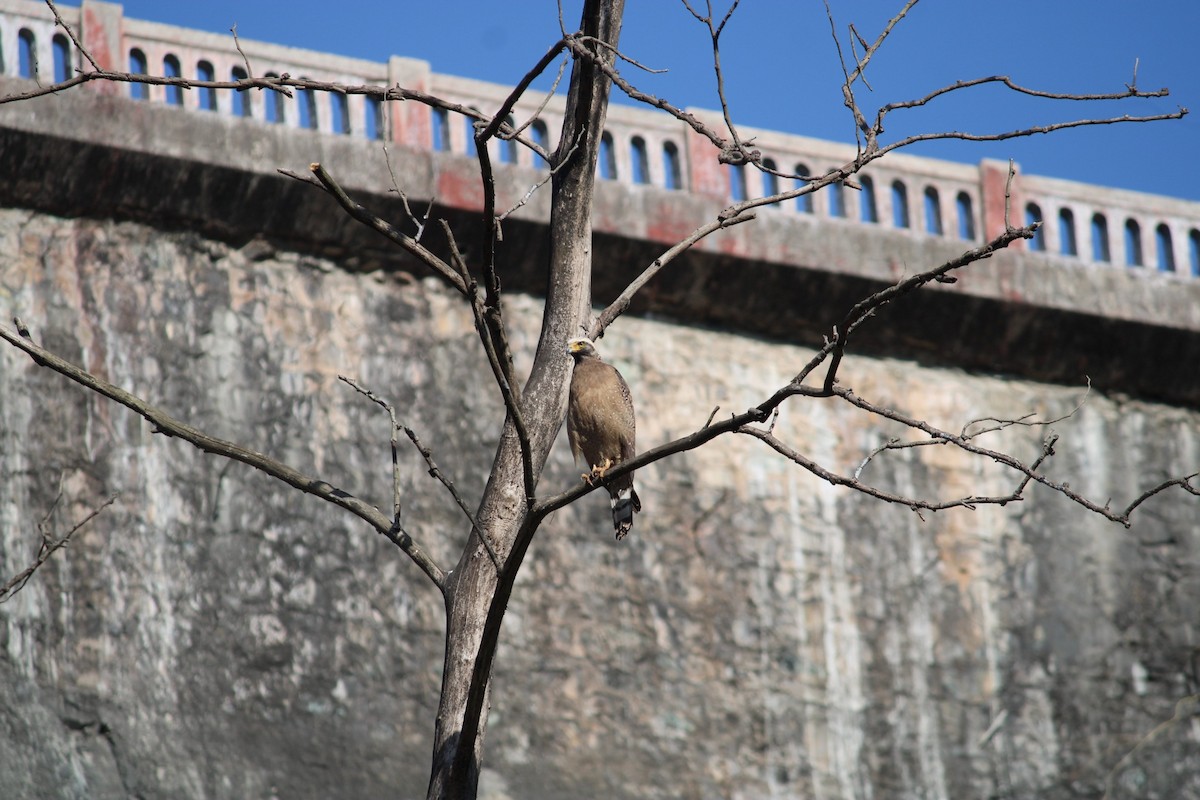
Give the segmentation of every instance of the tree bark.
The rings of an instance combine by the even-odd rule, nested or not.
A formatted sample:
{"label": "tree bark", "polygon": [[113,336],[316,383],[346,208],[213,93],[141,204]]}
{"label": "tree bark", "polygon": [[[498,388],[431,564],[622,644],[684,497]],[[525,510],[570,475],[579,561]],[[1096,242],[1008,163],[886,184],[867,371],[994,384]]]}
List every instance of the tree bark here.
{"label": "tree bark", "polygon": [[[478,526],[446,584],[447,635],[442,690],[436,722],[432,771],[427,797],[431,800],[456,800],[476,797],[489,702],[491,669],[507,597],[528,543],[530,504],[525,496],[521,451],[512,418],[507,419],[476,519]],[[558,167],[551,185],[552,197],[550,259],[542,328],[533,368],[521,398],[521,412],[529,432],[534,477],[538,478],[563,420],[569,387],[565,341],[582,331],[590,309],[591,247],[591,209],[598,149],[608,104],[609,80],[590,58],[575,57],[562,133],[554,159]],[[624,0],[586,0],[580,28],[596,56],[611,64],[620,33]],[[486,534],[503,567],[499,571],[478,536]]]}

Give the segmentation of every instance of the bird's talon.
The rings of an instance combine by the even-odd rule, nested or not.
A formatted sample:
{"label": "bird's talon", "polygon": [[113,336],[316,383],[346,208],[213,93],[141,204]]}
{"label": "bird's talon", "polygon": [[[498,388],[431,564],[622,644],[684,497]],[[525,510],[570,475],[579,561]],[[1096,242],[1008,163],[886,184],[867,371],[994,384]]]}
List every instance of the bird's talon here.
{"label": "bird's talon", "polygon": [[593,483],[604,478],[608,470],[613,466],[613,462],[611,458],[606,458],[603,464],[593,466],[588,477],[589,483]]}

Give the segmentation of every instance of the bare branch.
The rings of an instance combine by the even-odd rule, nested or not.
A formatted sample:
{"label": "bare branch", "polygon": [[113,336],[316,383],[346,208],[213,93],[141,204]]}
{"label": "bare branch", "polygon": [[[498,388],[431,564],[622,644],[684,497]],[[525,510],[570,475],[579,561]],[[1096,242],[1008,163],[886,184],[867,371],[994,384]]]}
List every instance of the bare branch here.
{"label": "bare branch", "polygon": [[876,148],[878,134],[882,132],[882,125],[873,128],[868,124],[854,95],[853,88],[855,81],[860,80],[870,88],[865,78],[865,69],[874,55],[880,48],[895,26],[906,16],[919,0],[908,0],[905,5],[888,23],[874,42],[868,46],[851,24],[850,29],[853,36],[857,37],[865,49],[861,57],[855,56],[856,65],[853,71],[848,70],[845,61],[828,0],[826,0],[825,7],[844,77],[843,90],[844,105],[851,111],[855,121],[856,138],[865,134],[867,138],[865,145],[866,152],[871,152]]}
{"label": "bare branch", "polygon": [[467,293],[467,286],[461,275],[453,270],[446,262],[434,254],[414,239],[400,231],[388,222],[377,216],[349,197],[346,193],[320,163],[312,163],[310,169],[319,181],[322,187],[332,195],[349,215],[363,224],[375,230],[413,255],[432,269],[463,295]]}
{"label": "bare branch", "polygon": [[[1169,95],[1169,90],[1165,88],[1153,91],[1140,91],[1133,85],[1127,85],[1124,91],[1092,94],[1052,92],[1034,89],[1018,84],[1008,76],[997,75],[956,82],[936,89],[922,97],[912,100],[886,104],[879,109],[872,129],[875,134],[882,133],[885,116],[894,110],[918,108],[943,95],[988,84],[999,84],[1016,93],[1032,97],[1062,101],[1095,102],[1116,101],[1133,98],[1142,99],[1165,97]],[[1083,119],[1030,127],[995,134],[974,134],[955,131],[919,134],[904,138],[881,149],[880,154],[921,141],[956,139],[971,141],[997,141],[1077,127],[1133,122],[1147,122],[1183,118],[1189,111],[1181,106],[1178,111],[1172,113],[1138,116],[1124,115],[1112,117]]]}
{"label": "bare branch", "polygon": [[876,152],[878,157],[897,149],[903,148],[918,142],[942,140],[959,140],[979,142],[1000,141],[1016,138],[1022,138],[1075,128],[1127,123],[1142,123],[1181,119],[1191,112],[1185,107],[1180,107],[1177,112],[1140,116],[1123,115],[1117,117],[1081,119],[1070,121],[1030,127],[995,134],[974,134],[957,131],[916,134],[881,147]]}
{"label": "bare branch", "polygon": [[[543,72],[566,47],[565,39],[555,42],[535,65],[518,83],[505,99],[498,110],[485,127],[476,134],[476,143],[486,143],[486,140],[496,136],[503,126],[507,125],[506,120],[516,103],[524,93],[535,78]],[[517,134],[517,130],[511,130],[507,138],[512,138]]]}
{"label": "bare branch", "polygon": [[956,279],[947,275],[952,271],[989,257],[1018,239],[1032,239],[1037,224],[1020,228],[1010,228],[983,246],[967,251],[960,256],[937,267],[912,276],[872,295],[856,304],[846,315],[839,326],[835,328],[830,364],[824,383],[825,392],[830,392],[836,380],[837,370],[844,355],[846,340],[855,327],[872,313],[893,300],[931,282],[952,282]]}
{"label": "bare branch", "polygon": [[1155,727],[1137,742],[1133,748],[1119,759],[1105,778],[1105,790],[1102,800],[1109,800],[1113,793],[1116,779],[1121,770],[1136,756],[1163,734],[1177,727],[1184,728],[1195,725],[1196,718],[1200,715],[1200,692],[1180,698],[1175,704],[1173,716]]}
{"label": "bare branch", "polygon": [[[875,41],[868,46],[864,43],[865,50],[863,56],[857,60],[855,70],[850,74],[849,79],[851,83],[855,80],[862,78],[866,68],[874,54],[878,51],[893,29],[917,4],[920,0],[908,0],[902,9],[893,17],[889,21]],[[852,32],[857,33],[851,25]]]}
{"label": "bare branch", "polygon": [[403,550],[440,590],[444,590],[446,574],[402,528],[393,528],[392,522],[376,508],[321,479],[309,476],[262,454],[208,434],[177,420],[144,400],[62,359],[5,326],[0,325],[0,336],[32,357],[39,365],[47,367],[77,383],[128,408],[152,424],[156,432],[182,439],[202,451],[243,463],[295,488],[345,509],[365,521]]}
{"label": "bare branch", "polygon": [[1200,487],[1191,482],[1200,477],[1200,470],[1185,476],[1167,480],[1147,490],[1128,505],[1119,515],[1122,519],[1128,519],[1134,510],[1147,500],[1165,490],[1177,486],[1189,494],[1200,497]]}
{"label": "bare branch", "polygon": [[477,531],[497,570],[500,570],[500,563],[491,544],[483,530],[479,527],[469,509],[451,480],[442,472],[433,459],[431,450],[424,446],[412,428],[399,425],[393,406],[349,377],[338,375],[339,379],[373,402],[379,405],[388,412],[391,422],[391,452],[393,469],[394,517],[396,527],[400,526],[401,502],[401,485],[398,461],[398,432],[402,429],[426,462],[429,475],[439,481],[447,490],[469,522],[473,531]]}
{"label": "bare branch", "polygon": [[623,290],[616,300],[606,307],[592,324],[588,334],[589,338],[596,340],[602,337],[606,329],[613,321],[627,310],[632,299],[640,289],[676,258],[707,236],[717,231],[755,219],[754,213],[743,212],[731,217],[721,216],[697,229],[686,238],[678,242],[656,259]]}
{"label": "bare branch", "polygon": [[638,90],[631,84],[614,68],[586,47],[580,39],[572,38],[565,40],[567,48],[575,55],[592,60],[598,69],[604,73],[619,89],[632,99],[662,110],[691,127],[695,132],[703,136],[723,152],[730,149],[729,142],[689,113],[665,100]]}
{"label": "bare branch", "polygon": [[52,557],[54,553],[68,544],[72,536],[114,502],[118,495],[113,494],[104,502],[92,510],[59,539],[53,541],[47,529],[50,517],[61,498],[61,486],[59,492],[43,519],[38,525],[41,541],[37,555],[31,564],[0,587],[0,604],[6,602],[22,590],[34,573]]}
{"label": "bare branch", "polygon": [[[534,476],[531,441],[522,410],[518,393],[520,389],[516,382],[507,338],[502,326],[495,332],[489,326],[487,318],[488,313],[478,295],[477,283],[470,276],[451,229],[445,220],[440,220],[451,251],[452,260],[467,282],[467,294],[471,307],[476,328],[508,414],[512,420],[520,448],[523,468],[523,477],[527,503],[532,503],[536,484]],[[505,357],[499,347],[496,335],[506,357],[508,370],[505,369]]]}
{"label": "bare branch", "polygon": [[638,469],[678,453],[695,449],[719,436],[736,430],[744,425],[768,419],[772,410],[787,396],[798,394],[816,394],[815,390],[810,390],[805,387],[794,387],[785,392],[772,405],[772,400],[714,423],[711,418],[694,433],[647,450],[607,471],[603,478],[591,482],[581,481],[573,487],[536,503],[530,513],[531,524],[535,527],[548,515],[598,488],[607,486],[617,479]]}
{"label": "bare branch", "polygon": [[[174,86],[189,90],[199,88],[244,91],[248,89],[274,90],[290,98],[294,96],[293,88],[346,95],[363,95],[382,101],[414,101],[472,119],[485,126],[491,123],[492,119],[478,110],[458,103],[454,103],[424,92],[404,88],[398,85],[387,87],[372,85],[356,85],[294,77],[287,73],[279,76],[252,77],[227,81],[194,79],[104,70],[97,70],[77,74],[66,80],[25,92],[0,96],[0,104],[23,101],[64,91],[82,84],[97,81],[151,85]],[[536,143],[508,128],[506,136],[545,158],[549,155]]]}
{"label": "bare branch", "polygon": [[719,23],[714,23],[711,0],[707,4],[707,14],[702,16],[694,10],[688,2],[684,0],[684,4],[697,20],[706,26],[710,37],[713,54],[713,64],[718,98],[726,126],[733,140],[731,151],[741,153],[742,145],[733,121],[725,91],[724,74],[721,66],[719,40],[720,36],[741,1],[734,0]]}
{"label": "bare branch", "polygon": [[382,148],[394,192],[400,197],[406,214],[416,229],[416,234],[412,237],[414,241],[419,242],[423,234],[436,202],[436,195],[430,198],[424,216],[419,218],[415,215],[410,206],[407,194],[400,188],[390,158],[390,150],[385,144]]}
{"label": "bare branch", "polygon": [[832,485],[846,487],[883,501],[906,506],[914,511],[938,511],[958,507],[963,507],[974,510],[980,505],[1004,505],[1022,500],[1021,493],[1025,485],[1025,481],[1011,494],[1000,496],[983,496],[973,495],[942,501],[936,501],[898,495],[861,482],[855,477],[846,477],[828,470],[784,443],[768,431],[750,426],[742,426],[737,432],[761,440],[777,452]]}
{"label": "bare branch", "polygon": [[253,72],[248,58],[242,48],[237,33],[237,26],[235,22],[230,29],[237,52],[241,55],[246,69],[246,73],[248,77],[253,77]]}
{"label": "bare branch", "polygon": [[521,199],[513,206],[503,213],[496,218],[501,222],[514,212],[526,204],[538,190],[550,181],[570,160],[582,142],[580,137],[576,137],[575,141],[563,159],[549,171],[546,177],[531,187]]}
{"label": "bare branch", "polygon": [[[539,118],[551,99],[557,92],[558,87],[564,74],[568,60],[565,56],[560,62],[556,78],[538,106],[529,116],[527,120],[519,126],[510,134],[506,134],[503,138],[510,139],[515,138],[530,126],[533,122]],[[546,161],[550,161],[550,154],[535,144],[534,150]]]}
{"label": "bare branch", "polygon": [[862,146],[861,134],[865,133],[870,134],[869,129],[861,112],[853,93],[853,80],[847,66],[830,5],[829,0],[824,0],[824,5],[832,36],[843,76],[843,104],[851,111],[855,121],[855,137],[861,152]]}
{"label": "bare branch", "polygon": [[[1015,419],[1004,419],[993,417],[983,417],[972,420],[963,425],[959,435],[963,440],[967,441],[1014,426],[1031,427],[1043,427],[1065,421],[1079,412],[1087,401],[1091,388],[1090,377],[1085,392],[1075,407],[1066,413],[1053,419],[1043,420],[1034,419],[1034,414],[1030,413]],[[872,450],[860,463],[853,474],[853,479],[858,480],[866,467],[875,457],[886,451],[947,444],[946,440],[936,439],[925,439],[913,441],[903,441],[898,438],[891,438],[886,442]],[[1031,469],[1035,469],[1045,457],[1052,454],[1053,446],[1058,437],[1053,435],[1047,439],[1046,447],[1052,452],[1046,452]],[[971,431],[972,426],[984,424],[991,423],[977,430]]]}
{"label": "bare branch", "polygon": [[[1086,386],[1084,393],[1077,404],[1068,412],[1058,417],[1046,420],[1032,419],[1035,415],[1031,413],[1015,419],[1004,419],[993,417],[981,417],[967,423],[959,434],[965,438],[974,438],[984,434],[1001,430],[1014,426],[1032,427],[1037,426],[1046,426],[1062,422],[1076,415],[1087,402],[1091,391],[1090,377],[1085,376]],[[980,430],[969,433],[970,426],[987,422],[994,424]]]}
{"label": "bare branch", "polygon": [[99,71],[99,66],[90,53],[81,43],[72,29],[65,22],[61,17],[57,9],[53,0],[45,0],[50,9],[54,17],[56,24],[63,29],[76,49],[88,62],[91,66],[93,70]]}
{"label": "bare branch", "polygon": [[392,466],[393,488],[393,526],[397,528],[401,526],[402,513],[401,486],[398,457],[398,433],[400,428],[393,407],[387,402],[352,379],[339,374],[338,379],[342,381],[364,396],[384,409],[389,415],[391,426],[390,446]]}
{"label": "bare branch", "polygon": [[1136,98],[1145,99],[1170,96],[1169,89],[1163,88],[1152,91],[1142,91],[1130,86],[1120,92],[1098,93],[1074,93],[1052,92],[1030,88],[1016,83],[1009,76],[993,75],[953,83],[939,88],[920,98],[914,100],[890,103],[880,108],[879,115],[884,115],[893,110],[919,107],[938,97],[955,91],[991,83],[1000,83],[1016,93],[1044,99],[1075,101],[1109,101]]}
{"label": "bare branch", "polygon": [[[968,438],[940,430],[926,422],[869,402],[854,394],[852,390],[834,386],[831,390],[832,394],[861,409],[884,418],[892,420],[925,433],[934,439],[947,442],[967,452],[987,458],[1010,468],[1062,495],[1077,504],[1111,521],[1119,523],[1127,528],[1131,526],[1130,515],[1141,503],[1164,490],[1177,486],[1191,494],[1200,494],[1200,490],[1190,482],[1200,476],[1200,471],[1165,481],[1144,492],[1121,512],[1112,511],[1108,505],[1101,506],[1077,493],[1066,483],[1056,482],[1037,472],[1035,466],[1028,466],[1009,454],[979,446]],[[1052,436],[1047,440],[1042,456],[1035,464],[1040,465],[1045,458],[1052,454],[1057,438]]]}

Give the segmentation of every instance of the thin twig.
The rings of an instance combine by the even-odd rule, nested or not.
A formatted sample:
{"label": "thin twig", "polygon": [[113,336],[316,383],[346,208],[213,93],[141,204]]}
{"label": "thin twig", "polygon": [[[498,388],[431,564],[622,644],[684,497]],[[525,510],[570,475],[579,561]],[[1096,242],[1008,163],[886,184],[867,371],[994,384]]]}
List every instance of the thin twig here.
{"label": "thin twig", "polygon": [[1176,703],[1172,717],[1156,726],[1136,743],[1132,749],[1120,758],[1107,775],[1105,779],[1105,790],[1102,800],[1108,800],[1112,795],[1116,779],[1119,773],[1132,759],[1164,733],[1176,727],[1186,731],[1188,726],[1194,726],[1196,719],[1200,714],[1200,692],[1180,698]]}
{"label": "thin twig", "polygon": [[683,0],[685,7],[701,24],[705,25],[710,37],[713,54],[713,66],[716,82],[717,95],[727,130],[732,138],[732,144],[729,149],[731,153],[736,153],[744,158],[744,148],[733,121],[725,91],[724,73],[721,65],[719,41],[722,32],[739,5],[740,0],[734,0],[719,23],[714,23],[711,0],[706,1],[706,14],[702,16],[694,10],[687,0]]}
{"label": "thin twig", "polygon": [[[516,138],[538,119],[556,93],[564,73],[568,60],[565,56],[560,62],[557,75],[550,88],[544,95],[541,102],[524,123],[517,127],[513,133],[504,135],[505,139],[510,139]],[[545,161],[549,162],[550,154],[538,146],[535,150]]]}
{"label": "thin twig", "polygon": [[1020,491],[1000,496],[971,495],[942,501],[929,500],[896,494],[859,481],[857,477],[847,477],[827,469],[784,443],[768,431],[750,426],[742,426],[737,432],[760,440],[777,452],[832,485],[846,487],[874,498],[887,502],[906,506],[915,511],[937,511],[960,507],[974,510],[980,505],[1005,505],[1023,500]]}
{"label": "thin twig", "polygon": [[238,36],[236,23],[234,23],[230,29],[237,52],[242,56],[246,71],[247,76],[253,78],[253,71],[248,58],[242,48]]}
{"label": "thin twig", "polygon": [[391,418],[391,470],[392,492],[395,498],[394,503],[396,527],[400,527],[400,462],[397,451],[398,436],[402,430],[425,461],[431,477],[444,487],[470,524],[470,528],[478,533],[498,572],[500,568],[500,561],[487,538],[455,487],[454,482],[449,479],[433,460],[433,452],[424,445],[413,429],[396,421],[396,411],[389,402],[345,375],[338,375],[337,379],[342,381],[368,399],[386,410]]}
{"label": "thin twig", "polygon": [[909,277],[860,301],[847,312],[840,325],[835,328],[830,362],[824,382],[825,391],[830,392],[836,380],[838,368],[844,355],[847,338],[859,322],[893,300],[931,282],[950,282],[954,280],[948,273],[984,259],[1005,248],[1015,240],[1033,238],[1035,225],[1021,228],[1010,228],[981,247],[973,249],[937,267]]}
{"label": "thin twig", "polygon": [[53,0],[45,0],[53,14],[56,24],[65,31],[78,52],[85,58],[94,70],[99,71],[99,66],[90,53],[81,43],[72,29],[65,22],[61,17],[57,9]]}
{"label": "thin twig", "polygon": [[604,309],[590,327],[587,337],[596,340],[602,337],[607,327],[629,308],[632,299],[641,288],[658,274],[661,270],[704,238],[717,231],[755,219],[754,213],[743,212],[733,216],[722,216],[698,228],[686,238],[678,242],[657,258],[636,277],[609,306]]}
{"label": "thin twig", "polygon": [[[1077,504],[1111,521],[1119,523],[1127,528],[1131,526],[1130,516],[1137,507],[1151,497],[1169,488],[1179,487],[1190,494],[1200,494],[1200,489],[1190,482],[1200,476],[1200,472],[1164,481],[1145,491],[1120,512],[1113,511],[1106,505],[1102,506],[1084,497],[1070,488],[1068,484],[1053,481],[1009,454],[977,445],[970,439],[941,430],[924,421],[872,403],[856,395],[851,390],[836,386],[831,389],[832,394],[861,409],[928,434],[932,439],[944,441],[965,451],[997,462],[1025,475],[1032,480],[1062,495]],[[1047,445],[1049,452],[1044,451],[1037,464],[1053,453],[1053,448],[1056,438],[1052,436]]]}
{"label": "thin twig", "polygon": [[399,186],[390,158],[390,150],[385,144],[382,148],[393,189],[401,199],[405,213],[416,228],[416,234],[412,237],[414,241],[419,242],[436,203],[436,195],[431,197],[423,217],[419,218],[415,215],[410,206],[408,196]]}
{"label": "thin twig", "polygon": [[400,427],[393,407],[387,402],[352,379],[339,374],[338,378],[368,399],[380,406],[388,413],[391,425],[390,442],[390,450],[392,465],[393,493],[393,525],[396,530],[400,530],[402,519],[402,497],[398,455],[398,434]]}
{"label": "thin twig", "polygon": [[1114,117],[1080,119],[989,134],[975,134],[957,131],[917,134],[907,137],[879,148],[875,158],[919,142],[947,140],[957,140],[977,142],[990,142],[1029,137],[1040,134],[1083,127],[1132,123],[1144,123],[1182,119],[1190,113],[1186,107],[1180,107],[1176,112],[1139,116],[1125,115]]}
{"label": "thin twig", "polygon": [[62,491],[60,486],[59,492],[43,519],[38,525],[39,533],[41,540],[37,556],[29,566],[0,587],[0,603],[6,602],[22,590],[34,573],[52,557],[54,553],[68,544],[72,536],[114,502],[118,495],[114,494],[99,506],[92,510],[59,539],[52,540],[46,528],[50,517],[61,499]]}
{"label": "thin twig", "polygon": [[824,0],[824,5],[832,39],[833,39],[843,77],[842,89],[843,93],[843,104],[851,111],[855,121],[855,138],[861,152],[862,142],[861,137],[863,133],[869,133],[869,129],[861,112],[853,93],[853,81],[850,71],[847,66],[840,40],[837,33],[837,26],[834,20],[829,0]]}
{"label": "thin twig", "polygon": [[569,163],[571,158],[581,143],[582,134],[576,138],[566,156],[553,167],[543,179],[529,189],[521,199],[512,207],[497,217],[498,221],[503,222],[514,212],[526,204],[538,190],[552,179],[563,167]]}
{"label": "thin twig", "polygon": [[[536,483],[534,475],[531,441],[519,400],[519,388],[511,382],[504,369],[501,355],[489,330],[486,317],[487,312],[479,296],[476,282],[471,278],[450,226],[444,219],[440,221],[451,252],[451,261],[459,270],[465,281],[477,332],[484,347],[486,357],[503,399],[508,416],[512,420],[521,452],[524,484],[527,504],[532,504]],[[507,338],[502,338],[503,345],[507,348]],[[509,362],[511,368],[511,356]]]}
{"label": "thin twig", "polygon": [[349,215],[363,224],[375,230],[413,255],[432,269],[461,293],[466,294],[467,288],[463,278],[443,260],[434,254],[414,239],[352,200],[320,163],[312,163],[310,169],[325,190],[329,192]]}
{"label": "thin twig", "polygon": [[401,482],[398,461],[398,432],[402,430],[425,460],[429,475],[439,481],[447,490],[467,519],[473,531],[477,532],[496,569],[500,571],[500,563],[492,546],[484,532],[478,525],[466,504],[453,483],[434,462],[431,450],[424,446],[413,429],[399,424],[393,406],[352,379],[338,374],[339,379],[373,402],[379,405],[388,412],[391,422],[391,452],[393,472],[394,516],[395,526],[399,529],[401,517]]}
{"label": "thin twig", "polygon": [[428,473],[446,488],[470,523],[473,531],[477,533],[481,542],[488,553],[497,572],[501,571],[501,565],[498,557],[486,533],[478,524],[452,482],[441,470],[434,461],[431,450],[423,445],[416,433],[407,425],[402,429],[424,459],[428,468]]}

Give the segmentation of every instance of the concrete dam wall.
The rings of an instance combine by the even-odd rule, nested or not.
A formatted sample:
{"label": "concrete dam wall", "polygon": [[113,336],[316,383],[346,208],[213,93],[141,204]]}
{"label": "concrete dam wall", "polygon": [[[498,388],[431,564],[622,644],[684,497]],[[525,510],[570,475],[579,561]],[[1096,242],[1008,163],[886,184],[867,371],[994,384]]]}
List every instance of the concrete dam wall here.
{"label": "concrete dam wall", "polygon": [[[638,472],[643,510],[628,540],[613,542],[607,501],[597,493],[554,515],[537,535],[514,593],[495,670],[481,787],[483,798],[968,798],[1200,798],[1200,500],[1176,488],[1146,501],[1128,531],[1037,485],[1019,503],[919,514],[823,482],[748,437],[731,435]],[[293,798],[422,796],[427,782],[444,638],[442,599],[407,557],[348,514],[156,432],[137,416],[62,379],[8,346],[0,348],[0,570],[7,579],[36,557],[41,530],[60,535],[115,493],[116,498],[0,609],[0,798]],[[337,379],[348,375],[389,400],[472,504],[483,490],[503,412],[466,307],[421,269],[343,216],[323,194],[273,172],[321,160],[369,204],[399,217],[377,142],[82,92],[0,107],[0,313],[22,318],[36,342],[202,429],[270,455],[388,509],[392,490],[388,416]],[[1052,432],[1060,437],[1045,474],[1118,509],[1155,483],[1200,469],[1200,282],[1183,270],[1125,269],[1024,251],[1003,254],[875,319],[840,374],[858,395],[953,431],[974,420],[1028,418],[980,440],[1032,462]],[[821,211],[772,215],[722,234],[662,278],[599,344],[632,387],[643,449],[698,429],[709,417],[757,404],[794,376],[850,302],[904,273],[936,264],[972,245],[951,237],[826,218]],[[685,191],[609,183],[600,188],[596,216],[596,300],[607,300],[683,224],[722,207],[688,160]],[[889,491],[931,499],[1011,493],[1020,476],[952,448],[929,446],[876,454],[862,477]],[[775,433],[820,464],[847,475],[901,430],[834,399],[794,398],[783,407]],[[508,222],[499,255],[518,370],[527,370],[537,339],[545,266],[545,211],[538,196]],[[460,153],[425,151],[413,124],[390,158],[418,203],[432,197],[468,242],[472,166]],[[400,450],[405,524],[443,564],[463,547],[469,525],[414,450]],[[993,168],[899,159],[895,170],[972,194],[982,236]],[[1140,199],[1025,177],[1026,198],[1090,198],[1111,211]],[[1151,197],[1136,212],[1184,231],[1200,219],[1196,204]],[[580,480],[563,435],[553,450],[540,490],[559,491]],[[501,190],[519,198],[536,168],[521,163],[500,171]],[[614,115],[617,133],[641,124],[627,109]]]}
{"label": "concrete dam wall", "polygon": [[[1150,503],[1128,532],[1036,487],[1023,503],[920,516],[825,484],[748,439],[728,437],[638,475],[646,510],[630,540],[613,543],[604,500],[594,495],[555,516],[537,537],[509,615],[495,682],[483,789],[492,797],[849,797],[1076,796],[1095,786],[1196,687],[1197,517],[1194,498],[1172,494]],[[63,491],[53,523],[62,529],[113,492],[119,497],[0,611],[5,797],[289,797],[417,795],[423,790],[441,662],[441,598],[395,548],[343,513],[153,432],[141,419],[5,351],[0,412],[4,564],[12,573],[34,554],[37,525]],[[307,469],[387,508],[391,491],[387,417],[335,379],[346,373],[391,399],[470,498],[481,490],[503,408],[484,382],[470,315],[432,281],[352,274],[319,257],[121,223],[6,210],[0,217],[5,312],[17,310],[45,345],[206,429]],[[603,341],[636,394],[641,439],[654,444],[701,426],[714,406],[744,408],[782,384],[812,353],[803,348],[673,323],[628,318]],[[1093,497],[1132,498],[1151,480],[1193,469],[1200,455],[1196,411],[1093,394],[1074,416],[1052,427],[1063,437],[1048,472]],[[1084,390],[928,367],[889,358],[852,358],[845,377],[864,396],[950,426],[985,416],[1058,418],[1078,405]],[[930,498],[1011,492],[1016,477],[942,447],[880,455],[866,470],[883,486]],[[821,463],[847,472],[894,432],[831,400],[789,404],[776,429]],[[468,533],[454,506],[411,451],[403,464],[406,520],[438,558],[448,559]],[[1194,728],[1184,724],[1137,753],[1137,784],[1168,790],[1197,776]],[[526,361],[536,340],[537,298],[510,297],[516,347]],[[1039,452],[1044,430],[1014,427],[990,438],[1030,460]],[[565,488],[579,475],[561,441],[544,481]]]}

